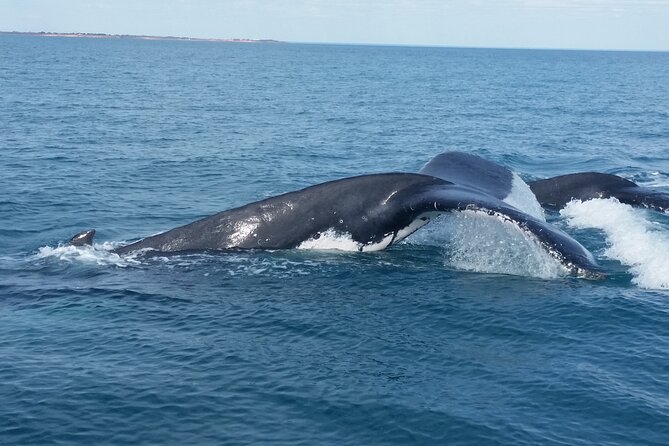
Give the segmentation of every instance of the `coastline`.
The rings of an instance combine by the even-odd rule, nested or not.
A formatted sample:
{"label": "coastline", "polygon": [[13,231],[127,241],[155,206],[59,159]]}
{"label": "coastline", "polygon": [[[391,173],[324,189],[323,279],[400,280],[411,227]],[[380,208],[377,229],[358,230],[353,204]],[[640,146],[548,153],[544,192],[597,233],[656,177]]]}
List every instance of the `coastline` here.
{"label": "coastline", "polygon": [[218,38],[199,38],[191,37],[169,36],[134,35],[126,34],[83,33],[72,33],[40,32],[0,31],[0,35],[17,35],[43,37],[87,38],[104,39],[129,39],[140,40],[185,41],[211,42],[232,43],[280,43],[280,41],[269,39],[228,38],[224,39]]}

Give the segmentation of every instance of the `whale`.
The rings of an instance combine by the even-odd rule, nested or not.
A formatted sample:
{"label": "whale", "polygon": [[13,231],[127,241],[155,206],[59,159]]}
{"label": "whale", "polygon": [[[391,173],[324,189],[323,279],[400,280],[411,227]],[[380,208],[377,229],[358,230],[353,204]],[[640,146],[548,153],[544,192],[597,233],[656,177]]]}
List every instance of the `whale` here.
{"label": "whale", "polygon": [[616,175],[596,172],[586,172],[568,174],[540,180],[532,181],[527,184],[542,206],[551,209],[560,209],[573,200],[579,200],[584,201],[599,198],[616,198],[622,203],[628,204],[633,206],[646,208],[661,212],[669,212],[669,194],[640,186],[634,182]]}
{"label": "whale", "polygon": [[[382,250],[396,244],[424,226],[440,214],[458,212],[480,213],[513,225],[557,260],[572,274],[587,277],[602,277],[602,271],[590,252],[565,232],[546,222],[530,188],[519,176],[507,168],[477,156],[460,152],[446,152],[433,158],[417,173],[394,172],[363,175],[330,181],[226,210],[112,250],[120,255],[138,252],[165,253],[182,253],[206,251],[249,250],[273,250],[303,248],[328,248],[334,244],[335,248],[362,252]],[[88,229],[72,237],[70,244],[76,246],[90,245],[96,232]]]}

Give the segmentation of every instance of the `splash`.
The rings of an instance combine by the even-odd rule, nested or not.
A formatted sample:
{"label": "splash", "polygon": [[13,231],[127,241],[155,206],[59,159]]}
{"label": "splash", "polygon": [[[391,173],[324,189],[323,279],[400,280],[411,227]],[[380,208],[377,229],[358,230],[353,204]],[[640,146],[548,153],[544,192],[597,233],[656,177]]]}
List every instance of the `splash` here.
{"label": "splash", "polygon": [[355,241],[348,233],[339,233],[332,228],[319,234],[317,238],[311,238],[301,243],[296,249],[315,250],[323,250],[356,251],[375,251],[382,250],[390,244],[393,238],[391,234],[387,235],[383,240],[378,243],[368,245],[364,245]]}
{"label": "splash", "polygon": [[621,203],[615,198],[590,200],[584,202],[576,201],[570,202],[560,213],[568,219],[569,225],[576,228],[596,228],[604,231],[609,246],[604,253],[607,257],[617,260],[628,266],[634,277],[632,282],[642,288],[669,290],[669,233],[644,217],[645,211]]}
{"label": "splash", "polygon": [[529,186],[522,179],[518,174],[513,173],[512,187],[510,193],[503,201],[528,214],[542,221],[546,221],[543,209]]}
{"label": "splash", "polygon": [[432,245],[444,247],[446,251],[445,264],[455,269],[476,272],[506,274],[550,279],[565,276],[568,271],[530,236],[513,223],[482,212],[467,211],[445,214],[436,219],[433,223],[409,238],[410,243]]}
{"label": "splash", "polygon": [[135,255],[121,256],[111,251],[117,246],[111,243],[106,242],[101,244],[95,244],[92,246],[81,246],[77,247],[69,245],[65,245],[54,247],[46,246],[40,248],[35,256],[36,259],[46,259],[51,258],[67,262],[76,262],[89,263],[101,265],[110,265],[120,267],[127,267],[141,264]]}

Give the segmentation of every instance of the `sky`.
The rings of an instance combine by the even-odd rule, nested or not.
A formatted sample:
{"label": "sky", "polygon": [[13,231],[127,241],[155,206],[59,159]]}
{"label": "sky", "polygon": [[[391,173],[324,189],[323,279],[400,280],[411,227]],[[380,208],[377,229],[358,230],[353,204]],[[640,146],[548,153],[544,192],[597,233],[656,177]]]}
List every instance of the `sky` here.
{"label": "sky", "polygon": [[0,0],[0,31],[82,32],[115,34],[166,35],[206,38],[237,38],[270,39],[293,42],[378,44],[513,48],[547,48],[669,51],[669,0],[333,0],[11,0]]}

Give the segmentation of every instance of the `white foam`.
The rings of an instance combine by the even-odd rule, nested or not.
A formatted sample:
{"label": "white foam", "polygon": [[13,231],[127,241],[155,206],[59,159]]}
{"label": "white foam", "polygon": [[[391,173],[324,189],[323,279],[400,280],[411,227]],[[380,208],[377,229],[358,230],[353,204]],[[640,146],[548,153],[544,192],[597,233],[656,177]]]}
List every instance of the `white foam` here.
{"label": "white foam", "polygon": [[359,251],[360,244],[354,241],[349,234],[339,233],[331,229],[322,233],[316,238],[311,238],[306,240],[299,245],[296,249],[334,250],[349,251]]}
{"label": "white foam", "polygon": [[503,201],[512,206],[542,221],[545,221],[545,217],[543,209],[536,197],[529,187],[518,174],[513,173],[512,188],[509,194]]}
{"label": "white foam", "polygon": [[444,247],[446,251],[445,264],[456,269],[475,272],[507,274],[543,278],[557,278],[567,274],[566,268],[539,245],[535,239],[512,222],[480,211],[468,210],[459,212],[448,213],[436,218],[432,224],[410,237],[408,242]]}
{"label": "white foam", "polygon": [[92,246],[76,246],[66,245],[54,247],[47,246],[39,248],[38,252],[35,256],[36,259],[54,258],[66,262],[73,262],[92,263],[100,265],[111,265],[119,267],[126,267],[136,265],[140,263],[135,256],[121,256],[111,251],[116,247],[114,244],[106,242],[101,244],[95,244]]}
{"label": "white foam", "polygon": [[596,199],[583,202],[579,201],[571,201],[560,213],[567,218],[570,226],[578,228],[596,228],[604,231],[609,245],[604,254],[630,267],[634,283],[643,288],[658,289],[669,289],[669,233],[644,217],[645,211],[621,203],[616,198]]}
{"label": "white foam", "polygon": [[384,249],[389,246],[393,239],[393,234],[386,235],[383,240],[378,243],[367,245],[362,244],[353,240],[350,234],[338,232],[332,229],[323,232],[316,238],[311,238],[306,240],[299,245],[296,249],[329,250],[352,251],[376,251]]}

